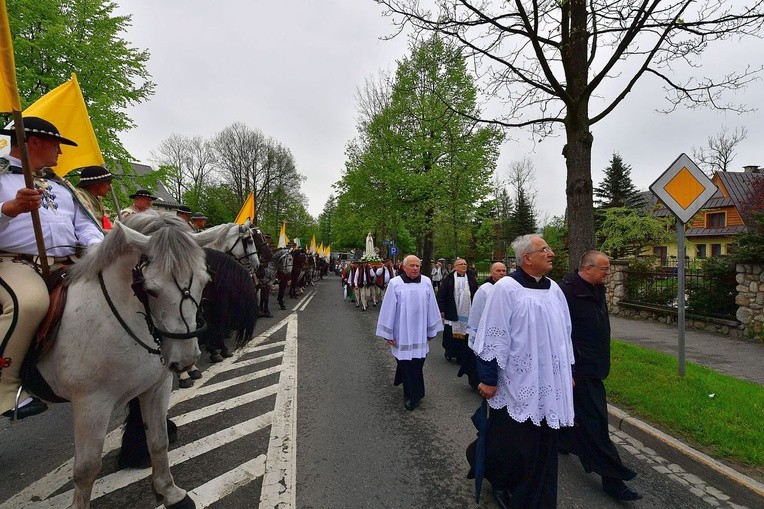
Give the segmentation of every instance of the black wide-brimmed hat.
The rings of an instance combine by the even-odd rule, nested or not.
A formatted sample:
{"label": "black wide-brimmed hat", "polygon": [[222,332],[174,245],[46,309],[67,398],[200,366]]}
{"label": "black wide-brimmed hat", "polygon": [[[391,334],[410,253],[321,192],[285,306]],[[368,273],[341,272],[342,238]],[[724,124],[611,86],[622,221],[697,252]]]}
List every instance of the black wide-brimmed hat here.
{"label": "black wide-brimmed hat", "polygon": [[208,218],[201,212],[196,212],[191,215],[191,219],[202,219],[206,220]]}
{"label": "black wide-brimmed hat", "polygon": [[76,187],[84,188],[92,185],[104,182],[109,182],[113,179],[113,175],[108,170],[101,166],[88,166],[80,169],[80,180]]}
{"label": "black wide-brimmed hat", "polygon": [[147,190],[139,189],[133,194],[129,195],[129,198],[143,197],[150,198],[152,201],[158,199],[149,192]]}
{"label": "black wide-brimmed hat", "polygon": [[[45,136],[57,139],[62,144],[73,146],[78,146],[77,143],[60,135],[59,130],[50,122],[38,117],[33,117],[23,117],[24,130],[27,137],[32,136]],[[5,129],[0,129],[0,134],[11,136],[12,139],[15,139],[16,135],[15,125]]]}

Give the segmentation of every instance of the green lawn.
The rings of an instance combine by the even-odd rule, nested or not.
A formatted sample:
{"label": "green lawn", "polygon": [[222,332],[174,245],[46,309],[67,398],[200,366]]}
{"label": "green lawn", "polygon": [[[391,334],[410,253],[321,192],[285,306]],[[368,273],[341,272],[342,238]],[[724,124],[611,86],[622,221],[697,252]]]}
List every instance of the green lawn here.
{"label": "green lawn", "polygon": [[764,386],[736,379],[688,362],[683,379],[678,374],[678,363],[676,358],[619,341],[612,340],[612,366],[606,385],[610,402],[656,424],[666,432],[691,444],[700,445],[705,452],[718,459],[738,462],[764,473]]}

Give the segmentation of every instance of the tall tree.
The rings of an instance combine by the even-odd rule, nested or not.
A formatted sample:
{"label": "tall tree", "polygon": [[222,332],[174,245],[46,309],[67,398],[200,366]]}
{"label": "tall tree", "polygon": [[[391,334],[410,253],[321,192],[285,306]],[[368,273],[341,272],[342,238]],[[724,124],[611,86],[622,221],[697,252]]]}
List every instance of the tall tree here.
{"label": "tall tree", "polygon": [[475,206],[488,191],[488,183],[496,160],[501,135],[495,128],[483,127],[452,110],[449,105],[457,104],[460,109],[478,114],[476,103],[477,92],[471,75],[467,71],[465,58],[457,48],[444,43],[440,37],[434,36],[412,44],[411,54],[399,62],[392,88],[389,104],[368,121],[359,125],[360,137],[349,145],[345,173],[339,185],[338,221],[347,224],[354,221],[356,227],[368,227],[373,233],[381,222],[385,222],[384,235],[388,232],[394,237],[402,228],[413,235],[426,272],[434,251],[434,231],[437,224],[449,224],[452,242],[459,245],[458,229],[468,228]]}
{"label": "tall tree", "polygon": [[643,196],[633,183],[631,179],[631,166],[624,163],[622,158],[618,153],[614,153],[611,159],[609,166],[605,168],[605,174],[602,183],[594,189],[594,195],[597,199],[597,204],[602,208],[624,207],[631,208],[640,208],[644,206],[645,201]]}
{"label": "tall tree", "polygon": [[135,124],[126,112],[126,107],[146,101],[155,91],[146,67],[149,51],[137,49],[121,37],[130,25],[131,16],[115,16],[113,12],[117,6],[116,2],[101,0],[8,0],[7,5],[14,48],[19,91],[23,104],[27,106],[54,88],[69,80],[73,71],[77,74],[101,150],[106,161],[121,161],[124,167],[129,167],[130,156],[118,137],[118,133],[133,128]]}
{"label": "tall tree", "polygon": [[215,155],[209,142],[200,136],[190,138],[174,133],[169,137],[162,141],[156,150],[152,152],[152,157],[157,164],[168,169],[168,172],[165,183],[173,198],[179,202],[188,204],[192,209],[199,209],[202,201],[202,192],[213,172],[215,161]]}
{"label": "tall tree", "polygon": [[738,128],[731,132],[723,126],[720,132],[713,136],[708,137],[705,147],[695,148],[694,146],[692,151],[696,163],[710,175],[717,171],[728,172],[735,155],[736,147],[747,138],[747,128],[743,126]]}
{"label": "tall tree", "polygon": [[[764,20],[764,2],[758,0],[747,4],[725,0],[672,0],[635,2],[631,0],[526,0],[504,1],[438,0],[433,3],[416,0],[374,0],[385,6],[399,28],[412,27],[419,32],[436,32],[452,39],[472,53],[485,79],[485,88],[507,107],[506,114],[491,121],[507,127],[527,127],[541,137],[559,126],[565,130],[566,142],[563,152],[568,170],[566,182],[569,253],[572,266],[585,251],[595,246],[591,166],[593,138],[590,128],[615,110],[639,81],[647,77],[655,78],[666,89],[668,105],[664,111],[672,111],[682,104],[736,110],[743,109],[724,101],[723,92],[738,90],[754,81],[763,67],[747,65],[740,73],[717,70],[721,76],[716,80],[697,73],[703,52],[716,42],[734,37],[759,36]],[[681,78],[683,70],[690,70],[688,79]],[[464,115],[475,118],[472,112],[462,111]]]}

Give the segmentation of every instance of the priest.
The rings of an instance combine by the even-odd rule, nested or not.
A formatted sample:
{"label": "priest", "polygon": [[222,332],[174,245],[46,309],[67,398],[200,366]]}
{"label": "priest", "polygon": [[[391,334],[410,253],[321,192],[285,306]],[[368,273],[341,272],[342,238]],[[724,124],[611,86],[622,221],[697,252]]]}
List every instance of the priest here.
{"label": "priest", "polygon": [[403,259],[403,274],[391,279],[382,302],[377,325],[376,334],[387,341],[396,360],[397,364],[394,386],[403,384],[404,398],[404,405],[407,410],[414,410],[419,404],[425,393],[423,370],[424,361],[429,350],[429,341],[442,331],[443,327],[433,288],[430,279],[420,274],[421,262],[415,255],[409,255]]}
{"label": "priest", "polygon": [[[541,236],[524,234],[512,243],[518,270],[496,282],[486,302],[474,343],[480,380],[478,390],[491,407],[486,438],[485,477],[491,483],[492,495],[500,508],[542,509],[556,507],[557,499],[558,451],[559,428],[573,426],[572,366],[574,359],[571,340],[571,321],[565,297],[557,284],[546,276],[552,268],[554,253]],[[474,443],[468,449],[467,455],[475,473]]]}

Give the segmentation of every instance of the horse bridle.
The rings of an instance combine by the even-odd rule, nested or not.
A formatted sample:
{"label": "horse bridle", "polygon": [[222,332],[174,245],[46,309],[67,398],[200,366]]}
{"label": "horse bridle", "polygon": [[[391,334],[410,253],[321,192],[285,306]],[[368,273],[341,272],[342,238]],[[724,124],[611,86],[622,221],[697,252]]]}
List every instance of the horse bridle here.
{"label": "horse bridle", "polygon": [[[245,262],[245,264],[250,265],[249,257],[256,253],[256,248],[254,253],[248,253],[246,245],[244,239],[248,236],[252,240],[252,244],[254,247],[254,239],[252,239],[250,228],[246,228],[240,224],[239,229],[239,234],[235,242],[231,246],[225,253],[235,259],[240,264],[243,259]],[[241,242],[243,247],[244,255],[242,256],[236,257],[233,253],[234,248],[238,245],[239,242]],[[250,235],[245,235],[246,232]]]}
{"label": "horse bridle", "polygon": [[[187,333],[174,333],[160,329],[154,324],[149,303],[149,296],[153,295],[153,292],[145,288],[145,278],[142,271],[150,263],[149,258],[142,254],[138,262],[132,269],[132,282],[131,286],[135,295],[145,308],[143,313],[149,332],[158,348],[153,348],[140,339],[130,328],[119,313],[109,295],[101,271],[98,275],[99,284],[110,309],[122,327],[135,342],[152,354],[161,355],[161,346],[163,338],[184,340],[196,337],[207,329],[207,325],[203,318],[201,306],[191,294],[190,289],[193,283],[193,273],[187,287],[181,287],[173,275],[173,280],[182,296],[179,306],[179,313],[187,329]],[[182,312],[182,305],[185,300],[190,300],[197,308],[196,320],[197,324],[197,329],[192,332]]]}

